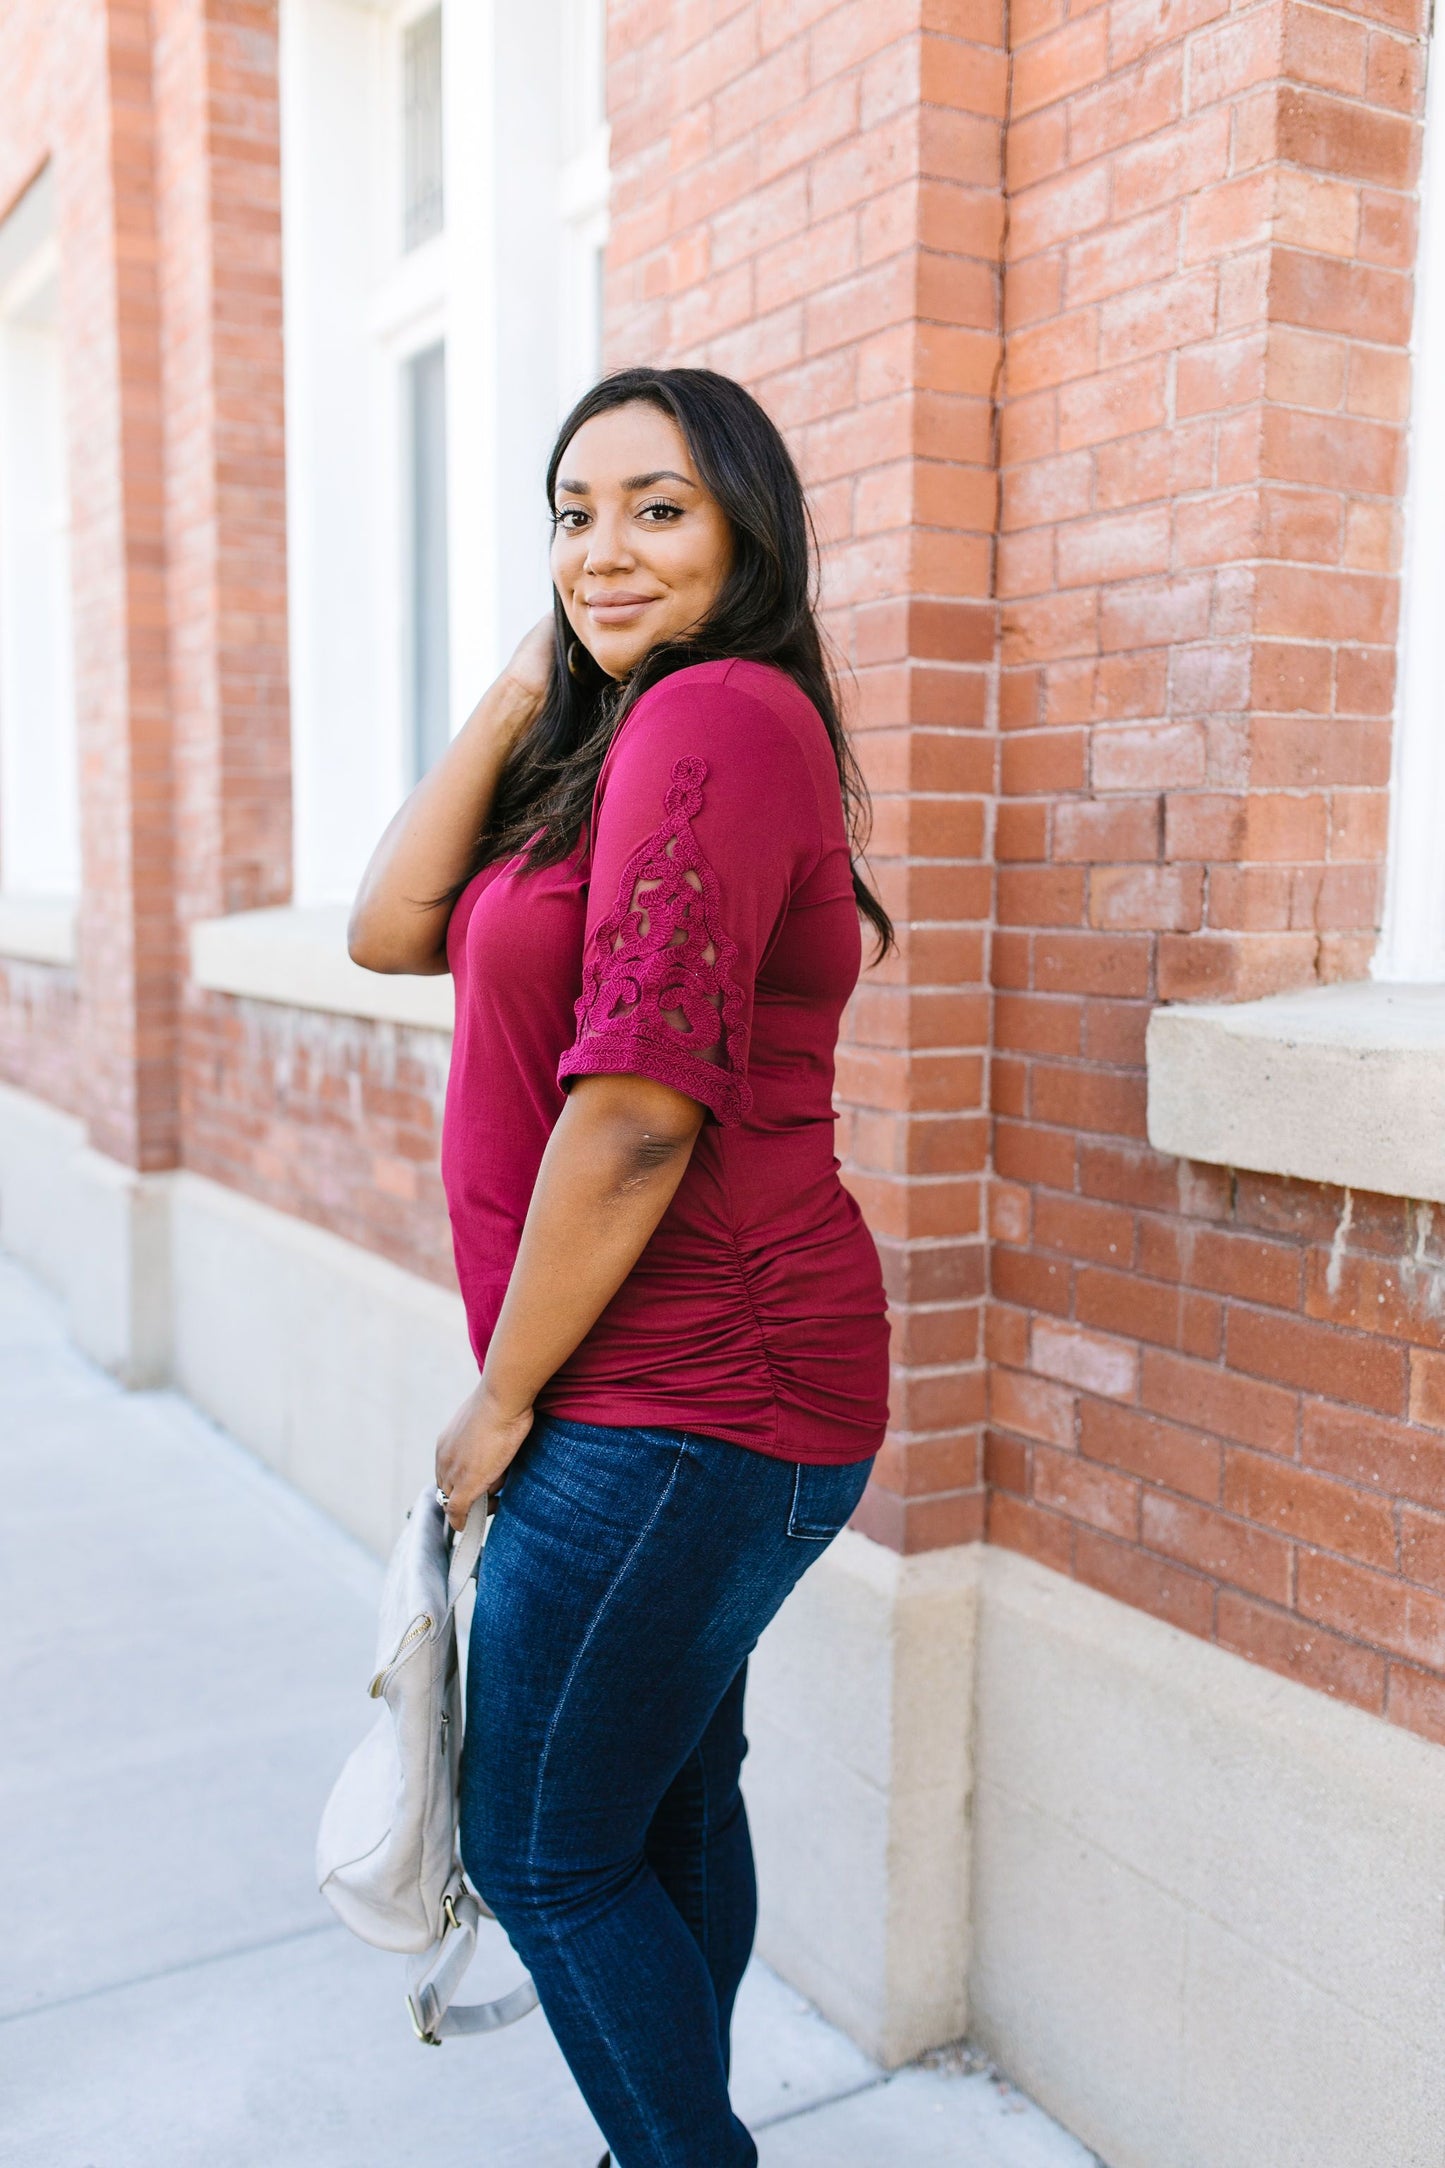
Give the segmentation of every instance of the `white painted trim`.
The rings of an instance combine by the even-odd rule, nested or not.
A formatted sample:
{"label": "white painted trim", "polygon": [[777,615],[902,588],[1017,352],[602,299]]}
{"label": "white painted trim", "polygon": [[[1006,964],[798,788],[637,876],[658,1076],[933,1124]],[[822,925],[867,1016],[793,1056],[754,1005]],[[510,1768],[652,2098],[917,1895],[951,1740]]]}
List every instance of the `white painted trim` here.
{"label": "white painted trim", "polygon": [[584,149],[561,166],[558,189],[558,211],[564,220],[586,220],[607,209],[610,185],[609,155],[610,129],[605,123],[593,131]]}
{"label": "white painted trim", "polygon": [[384,282],[372,294],[367,304],[366,327],[372,337],[395,346],[403,356],[445,337],[448,276],[448,245],[446,232],[440,232],[398,259]]}
{"label": "white painted trim", "polygon": [[1445,986],[1364,983],[1315,988],[1236,1005],[1185,1005],[1154,1010],[1147,1034],[1148,1140],[1171,1155],[1405,1197],[1445,1202]]}
{"label": "white painted trim", "polygon": [[50,282],[58,282],[61,262],[58,238],[52,233],[39,243],[31,255],[16,267],[0,289],[0,311],[7,314],[25,310]]}
{"label": "white painted trim", "polygon": [[[49,255],[56,230],[56,187],[54,165],[48,161],[0,221],[0,308],[8,308],[23,294],[28,297],[32,258],[44,262]],[[49,268],[58,268],[58,244],[56,240]]]}
{"label": "white painted trim", "polygon": [[1412,356],[1412,402],[1399,679],[1392,762],[1391,827],[1383,933],[1371,970],[1383,981],[1445,981],[1445,776],[1445,74],[1436,34],[1430,48]]}
{"label": "white painted trim", "polygon": [[279,20],[283,279],[285,295],[286,512],[291,714],[294,896],[305,905],[351,896],[369,851],[394,810],[403,790],[397,614],[401,589],[393,554],[400,546],[394,504],[394,365],[368,334],[367,319],[384,267],[380,236],[389,231],[380,146],[389,143],[386,44],[393,32],[390,10],[355,7],[347,0],[281,0]]}
{"label": "white painted trim", "polygon": [[0,890],[0,956],[73,968],[76,961],[76,932],[77,906],[75,897],[8,894]]}
{"label": "white painted trim", "polygon": [[0,878],[17,892],[73,892],[80,881],[80,837],[72,623],[71,522],[59,244],[54,228],[54,186],[48,166],[0,225]]}
{"label": "white painted trim", "polygon": [[190,930],[191,975],[196,986],[237,996],[451,1033],[453,1021],[453,983],[449,972],[431,976],[381,974],[358,967],[346,952],[346,928],[349,912],[346,904],[267,908],[193,923]]}
{"label": "white painted trim", "polygon": [[295,898],[308,906],[349,897],[379,833],[411,783],[407,671],[409,588],[404,363],[423,346],[445,341],[449,723],[459,730],[521,635],[550,606],[549,527],[542,486],[551,438],[564,411],[597,370],[596,261],[606,233],[608,131],[602,113],[603,0],[509,8],[500,0],[443,0],[444,231],[410,252],[400,248],[400,28],[430,0],[281,0],[281,94]]}

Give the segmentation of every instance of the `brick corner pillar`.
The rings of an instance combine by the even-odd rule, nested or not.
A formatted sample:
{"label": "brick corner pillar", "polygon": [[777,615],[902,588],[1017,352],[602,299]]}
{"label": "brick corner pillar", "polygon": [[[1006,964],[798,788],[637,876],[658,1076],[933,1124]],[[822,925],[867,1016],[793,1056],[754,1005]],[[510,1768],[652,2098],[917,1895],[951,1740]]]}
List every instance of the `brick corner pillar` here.
{"label": "brick corner pillar", "polygon": [[109,1160],[138,1173],[171,1166],[177,1149],[175,954],[172,902],[171,760],[162,506],[162,418],[158,387],[158,307],[153,165],[154,140],[149,11],[143,0],[90,0],[78,10],[68,72],[56,71],[55,129],[72,526],[76,706],[82,815],[82,892],[80,905],[81,1091],[90,1143]]}
{"label": "brick corner pillar", "polygon": [[164,1379],[170,1364],[169,1172],[181,1161],[186,925],[199,914],[283,900],[290,886],[275,6],[252,0],[79,0],[49,52],[51,151],[56,163],[72,527],[71,567],[83,852],[78,944],[80,1100],[89,1148],[74,1162],[74,1251],[88,1262],[70,1290],[71,1327],[88,1351],[132,1384]]}
{"label": "brick corner pillar", "polygon": [[807,484],[822,542],[825,624],[845,664],[843,694],[874,807],[870,867],[898,931],[898,954],[864,972],[839,1051],[840,1154],[883,1256],[893,1327],[892,1428],[856,1526],[898,1552],[965,1543],[982,1535],[983,1308],[991,824],[994,775],[993,402],[1000,352],[1001,140],[1006,78],[1001,7],[956,4],[743,6],[714,26],[702,10],[612,0],[609,49],[614,187],[608,270],[607,360],[709,365],[747,382],[787,434]]}
{"label": "brick corner pillar", "polygon": [[89,1139],[103,1156],[141,1174],[173,1167],[180,1154],[180,1011],[186,924],[196,916],[284,900],[291,882],[275,8],[254,0],[85,0],[66,70],[56,64],[54,114],[66,348],[77,707],[84,833],[80,941],[84,1089]]}
{"label": "brick corner pillar", "polygon": [[1364,976],[1380,919],[1398,606],[1399,538],[1423,64],[1424,0],[1326,10],[1292,0],[1205,6],[1173,20],[1144,9],[1058,21],[1050,10],[1016,24],[1010,143],[1009,331],[1003,424],[1004,788],[1000,933],[1003,988],[1137,999],[1242,999],[1312,982]]}
{"label": "brick corner pillar", "polygon": [[287,608],[278,21],[274,0],[153,0],[157,126],[156,190],[161,269],[161,367],[166,419],[165,509],[175,751],[176,913],[182,930],[198,918],[283,903],[291,896],[291,783]]}
{"label": "brick corner pillar", "polygon": [[[1424,0],[1352,0],[1329,10],[1293,0],[1015,11],[1009,147],[1008,324],[1001,437],[1001,672],[995,1040],[989,1536],[1198,1633],[1216,1632],[1215,1582],[1246,1571],[1218,1539],[1218,1434],[1238,1425],[1227,1301],[1261,1298],[1247,1196],[1237,1211],[1227,1172],[1152,1153],[1146,1135],[1145,1026],[1155,1003],[1246,999],[1366,974],[1379,923],[1387,818],[1425,17]],[[1205,1272],[1202,1225],[1227,1229],[1238,1280]],[[1289,1227],[1289,1199],[1277,1198],[1259,1227]],[[1195,1513],[1196,1548],[1166,1532]],[[1164,1412],[1161,1376],[1180,1386]]]}

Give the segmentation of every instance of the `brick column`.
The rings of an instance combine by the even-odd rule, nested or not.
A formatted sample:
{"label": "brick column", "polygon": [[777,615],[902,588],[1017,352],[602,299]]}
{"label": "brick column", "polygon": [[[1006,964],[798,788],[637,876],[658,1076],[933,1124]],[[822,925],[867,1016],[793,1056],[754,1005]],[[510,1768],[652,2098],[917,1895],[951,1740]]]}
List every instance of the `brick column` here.
{"label": "brick column", "polygon": [[177,1137],[175,982],[170,760],[153,170],[154,141],[149,12],[144,0],[79,0],[69,12],[63,63],[53,55],[72,531],[72,578],[83,863],[79,940],[81,1090],[91,1141],[104,1153],[140,1171],[173,1164]]}
{"label": "brick column", "polygon": [[900,936],[900,954],[863,978],[839,1053],[840,1151],[883,1254],[894,1326],[893,1426],[858,1525],[899,1550],[962,1542],[981,1533],[982,1306],[994,664],[992,402],[998,363],[1001,134],[1005,81],[1001,9],[946,0],[742,6],[714,27],[711,8],[612,0],[609,55],[614,179],[607,360],[711,365],[748,383],[786,431],[809,486],[823,540],[825,621],[846,663],[844,692],[876,806],[871,865]]}
{"label": "brick column", "polygon": [[176,909],[180,922],[287,901],[291,876],[277,16],[274,0],[154,0],[158,214],[161,245],[162,375],[166,430],[166,534],[176,781]]}
{"label": "brick column", "polygon": [[1193,1631],[1418,1728],[1439,1727],[1440,1605],[1423,1549],[1396,1543],[1392,1491],[1436,1505],[1437,1410],[1413,1384],[1440,1345],[1429,1209],[1169,1161],[1145,1143],[1144,1025],[1155,1000],[1235,999],[1365,973],[1375,940],[1386,829],[1424,22],[1421,0],[1236,7],[1209,0],[1180,11],[1015,6],[1000,579],[1003,602],[995,1090],[997,1100],[990,1535]]}

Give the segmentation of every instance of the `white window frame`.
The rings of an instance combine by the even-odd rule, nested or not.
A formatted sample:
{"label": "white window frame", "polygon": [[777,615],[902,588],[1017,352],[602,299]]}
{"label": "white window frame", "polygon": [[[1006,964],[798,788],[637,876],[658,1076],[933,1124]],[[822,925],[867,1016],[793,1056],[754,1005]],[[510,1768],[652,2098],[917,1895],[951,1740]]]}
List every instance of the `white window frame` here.
{"label": "white window frame", "polygon": [[[413,783],[413,720],[411,706],[411,510],[409,457],[408,364],[418,354],[439,343],[449,356],[449,249],[445,211],[443,228],[408,251],[404,242],[403,47],[407,25],[433,10],[434,0],[379,0],[378,91],[375,131],[379,154],[374,167],[375,273],[366,314],[374,383],[370,456],[371,501],[378,549],[374,609],[382,669],[393,804]],[[453,10],[443,9],[443,75]]]}
{"label": "white window frame", "polygon": [[[81,875],[70,555],[71,523],[54,179],[47,165],[0,225],[0,889],[7,925],[28,924],[44,905],[71,917]],[[62,955],[18,937],[4,949],[62,961]]]}
{"label": "white window frame", "polygon": [[[595,252],[606,240],[607,147],[600,86],[603,0],[552,0],[521,8],[505,0],[443,0],[444,231],[407,253],[401,248],[401,27],[432,0],[281,0],[283,242],[286,295],[287,501],[293,735],[295,898],[303,906],[349,901],[371,848],[409,783],[405,360],[440,338],[446,351],[449,718],[454,733],[549,597],[544,463],[558,420],[596,368]],[[563,66],[582,23],[590,30],[584,67]],[[568,101],[587,96],[591,117],[579,128]]]}
{"label": "white window frame", "polygon": [[600,374],[603,329],[600,308],[600,266],[609,232],[610,130],[606,117],[606,0],[564,0],[564,40],[562,104],[564,135],[558,185],[558,210],[561,223],[559,330],[561,408],[569,406]]}
{"label": "white window frame", "polygon": [[1383,982],[1445,982],[1445,71],[1438,32],[1432,39],[1429,57],[1412,359],[1412,391],[1398,689],[1393,738],[1389,854],[1383,931],[1371,974]]}

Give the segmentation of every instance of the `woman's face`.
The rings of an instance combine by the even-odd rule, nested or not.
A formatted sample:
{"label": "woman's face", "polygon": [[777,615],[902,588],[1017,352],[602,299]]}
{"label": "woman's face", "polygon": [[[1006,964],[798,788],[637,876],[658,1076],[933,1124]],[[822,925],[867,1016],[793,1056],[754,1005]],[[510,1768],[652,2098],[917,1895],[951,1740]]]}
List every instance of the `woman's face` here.
{"label": "woman's face", "polygon": [[652,648],[694,626],[708,613],[726,578],[733,558],[730,529],[719,505],[699,479],[679,429],[669,416],[647,402],[632,402],[589,419],[572,437],[559,464],[554,500],[555,524],[550,563],[553,578],[574,634],[609,676],[622,680]]}

